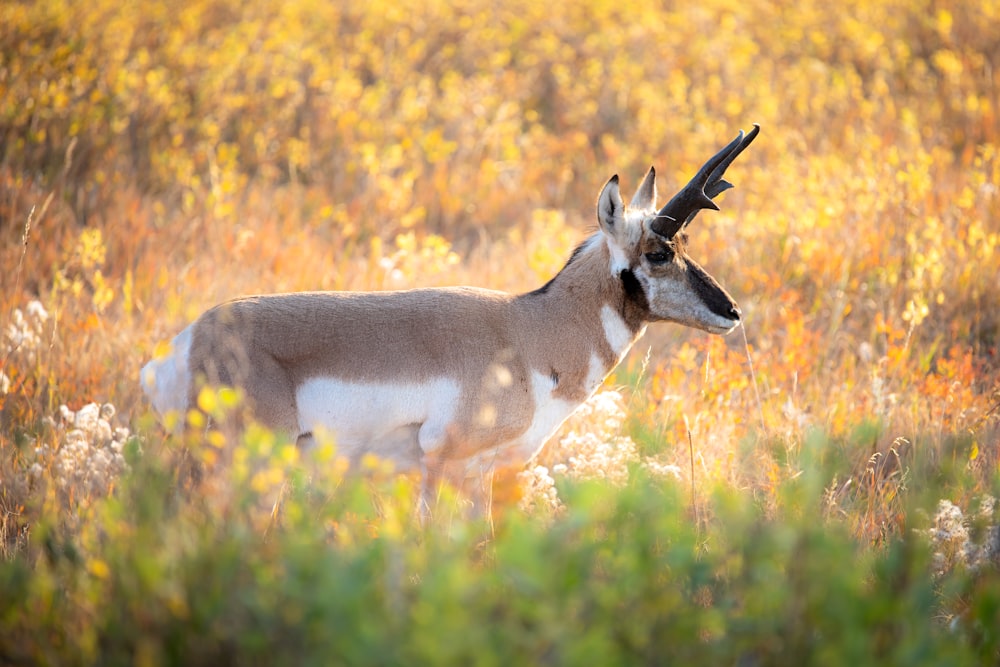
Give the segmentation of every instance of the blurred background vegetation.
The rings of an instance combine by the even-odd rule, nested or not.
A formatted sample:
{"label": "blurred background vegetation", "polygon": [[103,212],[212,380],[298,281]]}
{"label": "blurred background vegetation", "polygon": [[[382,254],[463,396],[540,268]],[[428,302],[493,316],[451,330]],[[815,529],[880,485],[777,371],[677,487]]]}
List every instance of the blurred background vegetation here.
{"label": "blurred background vegetation", "polygon": [[[967,0],[611,2],[550,3],[423,0],[417,3],[210,0],[90,2],[8,0],[0,5],[0,530],[3,555],[0,661],[159,662],[294,655],[392,662],[572,662],[599,655],[615,660],[786,664],[794,658],[836,664],[957,664],[996,661],[1000,617],[995,566],[982,568],[996,523],[984,498],[996,493],[1000,460],[1000,2]],[[691,251],[731,291],[745,312],[746,330],[723,339],[668,326],[654,327],[608,384],[622,389],[624,417],[611,435],[600,415],[571,423],[536,463],[545,467],[525,488],[498,489],[496,522],[490,529],[455,518],[441,534],[415,532],[403,508],[408,490],[390,479],[324,503],[309,495],[290,499],[287,527],[265,539],[256,521],[202,508],[212,493],[176,497],[178,450],[151,421],[137,385],[138,369],[160,344],[210,305],[237,294],[307,289],[379,289],[463,283],[516,291],[533,289],[551,277],[593,225],[596,192],[614,172],[631,188],[655,164],[663,195],[684,182],[708,155],[754,121],[763,135],[730,171],[737,188],[692,228]],[[623,490],[590,490],[583,469],[606,470],[605,459],[636,473]],[[367,640],[347,647],[327,643],[322,628],[342,625]],[[607,628],[593,647],[558,624],[569,617],[581,628]],[[553,557],[581,564],[572,583],[548,573]],[[427,652],[436,628],[457,644],[452,655]],[[656,464],[680,479],[649,484],[637,468]],[[524,503],[539,484],[563,500]],[[952,502],[958,518],[943,527],[938,500]],[[569,461],[583,442],[602,462]],[[147,596],[162,605],[148,618],[134,611]],[[255,494],[277,479],[253,477]],[[243,507],[220,491],[219,507]]]}

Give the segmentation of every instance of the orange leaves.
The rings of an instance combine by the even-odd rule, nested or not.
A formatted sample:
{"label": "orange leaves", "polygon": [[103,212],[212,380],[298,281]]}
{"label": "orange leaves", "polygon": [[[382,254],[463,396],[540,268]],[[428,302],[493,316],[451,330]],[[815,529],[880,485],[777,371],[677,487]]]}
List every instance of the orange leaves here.
{"label": "orange leaves", "polygon": [[934,368],[919,380],[917,388],[930,416],[947,430],[960,430],[977,424],[988,413],[992,396],[987,392],[995,385],[988,370],[982,359],[977,359],[966,346],[954,345],[934,361]]}

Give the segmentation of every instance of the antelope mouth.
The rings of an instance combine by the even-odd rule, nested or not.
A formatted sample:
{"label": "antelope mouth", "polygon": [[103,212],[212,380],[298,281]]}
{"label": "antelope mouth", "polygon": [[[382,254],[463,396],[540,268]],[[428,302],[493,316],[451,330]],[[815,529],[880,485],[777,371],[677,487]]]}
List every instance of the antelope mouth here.
{"label": "antelope mouth", "polygon": [[737,328],[741,323],[741,312],[738,306],[732,304],[728,313],[724,315],[713,313],[714,317],[710,318],[703,322],[703,329],[710,333],[720,335],[727,335]]}
{"label": "antelope mouth", "polygon": [[727,335],[736,329],[741,324],[741,320],[738,319],[734,320],[730,320],[728,324],[724,325],[709,325],[705,327],[708,333],[720,335]]}

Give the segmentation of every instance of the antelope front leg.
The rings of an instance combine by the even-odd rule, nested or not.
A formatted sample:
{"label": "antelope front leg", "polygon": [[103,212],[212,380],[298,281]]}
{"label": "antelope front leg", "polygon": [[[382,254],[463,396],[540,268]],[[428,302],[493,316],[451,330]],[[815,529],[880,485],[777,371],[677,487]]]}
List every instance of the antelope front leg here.
{"label": "antelope front leg", "polygon": [[489,518],[491,509],[493,472],[492,468],[470,476],[468,472],[468,462],[464,460],[449,459],[432,455],[425,455],[421,468],[422,476],[419,510],[422,521],[430,519],[439,506],[441,491],[441,485],[447,483],[458,493],[464,508],[461,513],[470,517],[482,517]]}

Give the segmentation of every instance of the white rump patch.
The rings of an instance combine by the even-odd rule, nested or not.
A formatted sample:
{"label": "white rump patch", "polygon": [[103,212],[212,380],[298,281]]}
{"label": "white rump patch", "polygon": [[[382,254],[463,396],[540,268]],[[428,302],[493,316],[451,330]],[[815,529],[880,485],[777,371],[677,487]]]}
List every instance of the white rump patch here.
{"label": "white rump patch", "polygon": [[188,410],[188,398],[191,381],[189,359],[192,334],[190,325],[173,339],[170,352],[165,356],[151,360],[141,370],[140,379],[145,393],[161,417],[172,411],[182,415]]}

